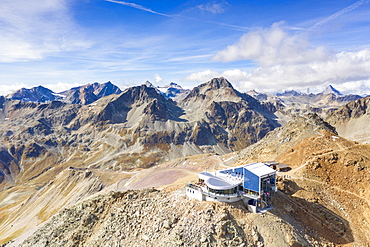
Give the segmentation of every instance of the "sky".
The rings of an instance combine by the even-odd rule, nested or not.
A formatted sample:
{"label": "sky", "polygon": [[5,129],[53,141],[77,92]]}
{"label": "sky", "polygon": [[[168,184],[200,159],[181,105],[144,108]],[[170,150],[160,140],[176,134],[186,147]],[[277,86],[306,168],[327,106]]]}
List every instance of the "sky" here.
{"label": "sky", "polygon": [[252,0],[218,1],[191,0],[185,1],[103,0],[1,0],[0,8],[0,95],[5,95],[22,87],[29,88],[42,85],[57,93],[75,86],[96,82],[102,83],[110,81],[122,89],[149,81],[159,86],[175,82],[190,89],[215,77],[225,77],[240,91],[244,92],[254,89],[260,92],[271,93],[287,90],[318,92],[330,84],[343,93],[370,94],[370,0],[279,0]]}

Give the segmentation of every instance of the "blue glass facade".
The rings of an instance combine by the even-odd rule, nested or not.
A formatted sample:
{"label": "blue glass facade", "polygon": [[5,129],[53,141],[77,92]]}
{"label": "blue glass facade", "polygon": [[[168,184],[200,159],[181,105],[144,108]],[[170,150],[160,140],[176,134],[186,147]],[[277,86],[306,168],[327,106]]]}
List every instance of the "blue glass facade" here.
{"label": "blue glass facade", "polygon": [[248,170],[244,168],[243,167],[244,171],[244,182],[243,186],[246,190],[247,189],[257,192],[260,192],[260,180],[259,176],[256,175]]}
{"label": "blue glass facade", "polygon": [[[260,193],[261,191],[261,184],[262,182],[260,176],[257,175],[249,170],[245,167],[236,167],[238,168],[233,168],[220,171],[220,173],[227,174],[234,176],[240,177],[243,176],[243,182],[242,184],[245,190],[255,191],[253,192]],[[270,185],[275,185],[275,174],[268,176],[270,187],[272,186]],[[264,191],[268,191],[270,189],[264,188],[263,189]],[[264,180],[263,178],[264,182],[267,174],[264,174]]]}

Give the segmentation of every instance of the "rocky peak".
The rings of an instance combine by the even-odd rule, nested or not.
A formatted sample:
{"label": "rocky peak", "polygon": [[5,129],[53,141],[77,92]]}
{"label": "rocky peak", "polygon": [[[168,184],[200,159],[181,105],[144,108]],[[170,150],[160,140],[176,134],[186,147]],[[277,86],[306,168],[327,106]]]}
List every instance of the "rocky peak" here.
{"label": "rocky peak", "polygon": [[254,89],[250,90],[246,93],[252,96],[253,95],[257,95],[260,93],[258,92]]}
{"label": "rocky peak", "polygon": [[303,94],[301,93],[300,93],[294,90],[287,90],[282,93],[278,93],[275,95],[280,96],[299,96]]}
{"label": "rocky peak", "polygon": [[233,88],[232,84],[226,79],[222,77],[218,78],[215,78],[194,88],[190,92],[181,102],[188,102],[193,100],[198,101],[203,101],[208,98],[208,100],[215,101],[226,101],[224,100],[238,101],[243,98],[242,94]]}
{"label": "rocky peak", "polygon": [[181,85],[180,85],[176,83],[172,82],[168,85],[166,86],[169,87],[173,87],[178,88],[182,88]]}
{"label": "rocky peak", "polygon": [[191,91],[187,89],[183,89],[179,84],[172,82],[171,83],[165,86],[161,87],[157,87],[157,88],[164,97],[168,99],[178,100],[185,97],[185,96]]}
{"label": "rocky peak", "polygon": [[147,86],[146,84],[142,84],[144,85],[129,88],[124,92],[122,96],[125,95],[127,95],[123,97],[125,97],[129,96],[130,100],[135,101],[146,101],[149,99],[154,99],[165,100],[165,98],[160,94],[156,88],[151,86]]}
{"label": "rocky peak", "polygon": [[144,86],[155,88],[155,87],[150,81],[147,81],[142,85],[146,85]]}
{"label": "rocky peak", "polygon": [[94,94],[99,98],[107,96],[113,94],[120,94],[122,91],[115,85],[108,81],[108,82],[101,84],[96,82],[92,85],[94,89]]}
{"label": "rocky peak", "polygon": [[79,87],[66,91],[68,92],[63,92],[62,94],[66,96],[65,101],[69,103],[76,104],[89,104],[97,100],[97,96],[94,93],[92,87]]}
{"label": "rocky peak", "polygon": [[66,91],[60,93],[60,94],[65,96],[64,102],[65,101],[74,104],[89,104],[103,97],[114,94],[118,94],[122,92],[117,86],[108,81],[108,82],[104,83],[100,83],[96,82],[92,84],[87,84],[82,86],[76,87]]}
{"label": "rocky peak", "polygon": [[226,79],[223,77],[219,77],[221,78],[214,78],[209,82],[208,83],[209,86],[213,89],[227,88],[231,88],[234,89],[230,82]]}
{"label": "rocky peak", "polygon": [[30,89],[22,88],[6,96],[8,98],[12,100],[19,100],[27,102],[43,102],[62,99],[58,96],[51,90],[42,86],[38,86]]}
{"label": "rocky peak", "polygon": [[343,94],[341,93],[331,85],[328,85],[322,93],[323,94],[333,94],[337,96],[339,96]]}
{"label": "rocky peak", "polygon": [[248,91],[246,94],[260,101],[263,101],[268,99],[268,95],[266,94],[260,93],[253,89],[253,90]]}
{"label": "rocky peak", "polygon": [[[98,114],[97,121],[109,121],[113,123],[121,122],[125,122],[127,114],[131,109],[141,107],[139,106],[146,105],[144,111],[138,118],[144,117],[146,115],[159,115],[158,119],[163,119],[165,114],[166,113],[162,112],[168,109],[165,107],[167,99],[162,95],[153,87],[149,87],[144,84],[140,86],[136,86],[128,88],[106,105],[106,107]],[[158,118],[154,118],[155,121]],[[163,108],[162,110],[159,108]]]}

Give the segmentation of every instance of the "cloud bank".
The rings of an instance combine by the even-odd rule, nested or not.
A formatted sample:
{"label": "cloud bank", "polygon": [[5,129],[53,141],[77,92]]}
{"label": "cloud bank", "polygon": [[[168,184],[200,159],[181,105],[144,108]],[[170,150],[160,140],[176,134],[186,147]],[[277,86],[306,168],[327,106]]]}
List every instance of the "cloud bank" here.
{"label": "cloud bank", "polygon": [[256,62],[261,66],[269,66],[287,64],[295,64],[319,61],[327,60],[332,54],[324,49],[323,47],[311,47],[308,41],[301,35],[289,35],[284,29],[283,22],[272,24],[271,28],[254,30],[243,35],[239,41],[214,55],[212,61],[229,62],[241,60],[252,60]]}
{"label": "cloud bank", "polygon": [[312,47],[306,38],[301,35],[290,35],[284,28],[281,23],[273,24],[270,29],[261,29],[249,32],[241,37],[239,41],[216,54],[213,58],[214,61],[230,62],[240,60],[252,60],[260,66],[247,72],[240,69],[228,70],[222,72],[207,70],[191,74],[184,79],[184,81],[190,81],[203,82],[215,77],[223,76],[236,83],[238,88],[242,90],[256,89],[266,92],[274,92],[286,89],[305,89],[318,86],[322,84],[334,84],[332,85],[347,83],[342,89],[349,89],[348,85],[356,85],[357,88],[365,88],[370,89],[370,49],[365,49],[358,51],[345,51],[336,53],[328,50],[323,47]]}

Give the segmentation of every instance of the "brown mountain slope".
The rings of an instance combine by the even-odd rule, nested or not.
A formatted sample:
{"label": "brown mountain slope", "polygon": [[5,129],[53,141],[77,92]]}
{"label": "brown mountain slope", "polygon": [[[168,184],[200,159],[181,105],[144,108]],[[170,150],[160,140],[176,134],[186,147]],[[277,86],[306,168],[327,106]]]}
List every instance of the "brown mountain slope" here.
{"label": "brown mountain slope", "polygon": [[281,181],[279,187],[281,191],[277,193],[277,203],[275,209],[279,210],[284,209],[289,211],[289,215],[302,224],[305,228],[310,230],[314,235],[336,244],[345,244],[365,246],[370,243],[370,239],[367,233],[370,231],[370,161],[370,146],[347,140],[335,134],[328,129],[306,123],[290,122],[285,126],[272,132],[260,142],[240,152],[239,156],[244,157],[236,163],[254,162],[258,157],[263,161],[274,160],[288,164],[293,170],[281,174]]}
{"label": "brown mountain slope", "polygon": [[[289,191],[293,184],[294,189],[290,190],[295,201],[303,201],[304,203],[313,202],[320,205],[333,212],[337,216],[332,217],[324,211],[323,216],[319,210],[316,216],[324,219],[328,222],[333,232],[336,232],[343,236],[342,244],[352,239],[349,233],[353,236],[354,243],[363,244],[370,243],[368,232],[370,232],[370,188],[369,184],[370,180],[370,146],[350,141],[332,134],[331,132],[323,131],[320,135],[306,139],[279,157],[279,161],[291,164],[297,164],[293,170],[288,173],[291,179],[283,185]],[[332,239],[337,238],[332,232]],[[328,231],[323,231],[324,235]]]}

